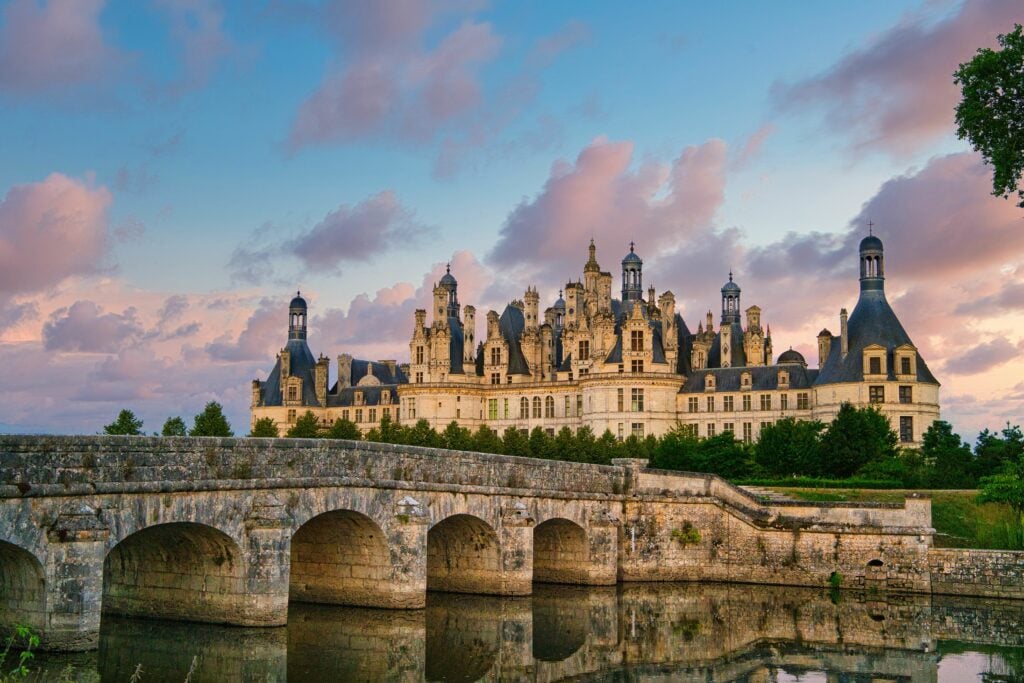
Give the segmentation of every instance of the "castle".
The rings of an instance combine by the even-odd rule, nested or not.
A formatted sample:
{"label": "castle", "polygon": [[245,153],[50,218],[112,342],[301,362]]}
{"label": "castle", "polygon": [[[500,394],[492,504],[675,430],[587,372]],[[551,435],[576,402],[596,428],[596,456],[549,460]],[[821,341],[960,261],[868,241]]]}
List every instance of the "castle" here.
{"label": "castle", "polygon": [[659,435],[680,424],[702,438],[729,431],[747,443],[756,440],[763,427],[785,417],[830,422],[843,403],[877,406],[889,419],[903,446],[920,447],[925,430],[939,417],[939,385],[885,298],[883,242],[873,234],[860,241],[860,297],[851,315],[841,310],[838,336],[823,328],[817,338],[818,368],[810,368],[802,355],[790,348],[774,361],[770,328],[763,323],[758,305],[741,311],[741,289],[731,274],[721,290],[722,311],[717,330],[710,310],[693,333],[677,310],[674,293],[643,289],[642,260],[632,245],[621,263],[621,298],[612,298],[613,274],[601,269],[592,240],[582,279],[567,284],[553,305],[540,312],[540,293],[532,287],[500,313],[488,311],[485,338],[476,342],[476,308],[458,302],[458,283],[449,270],[434,287],[431,323],[425,310],[416,310],[408,362],[358,360],[345,353],[337,358],[337,381],[328,388],[329,359],[312,355],[306,341],[307,304],[298,294],[290,303],[288,341],[266,381],[252,381],[251,421],[270,416],[282,432],[310,409],[325,427],[342,417],[368,431],[385,416],[408,425],[425,418],[438,431],[453,421],[474,430],[483,425],[502,435],[507,429],[529,430],[538,426],[553,434],[563,427],[590,427],[597,436],[609,429],[616,437]]}

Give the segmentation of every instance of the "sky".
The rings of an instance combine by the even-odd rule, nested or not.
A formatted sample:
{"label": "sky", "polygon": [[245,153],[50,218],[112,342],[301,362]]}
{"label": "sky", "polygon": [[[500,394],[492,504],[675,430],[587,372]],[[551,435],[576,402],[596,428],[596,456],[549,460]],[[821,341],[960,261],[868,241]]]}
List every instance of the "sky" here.
{"label": "sky", "polygon": [[580,277],[591,237],[603,268],[616,273],[631,240],[644,260],[645,283],[673,292],[690,327],[720,306],[719,290],[731,271],[743,290],[743,306],[760,305],[777,353],[792,347],[816,364],[816,334],[857,303],[857,244],[871,224],[886,246],[887,297],[941,384],[942,416],[972,442],[979,430],[1020,423],[1024,409],[1024,211],[991,193],[991,169],[954,133],[955,67],[1024,19],[1020,0],[871,0],[859,3],[504,2],[480,0],[309,1],[287,0],[0,0],[0,432],[95,433],[129,407],[155,432],[170,415],[190,420],[211,399],[221,402],[237,433],[247,432],[251,379],[265,379],[287,337],[287,303],[298,289],[310,304],[310,346],[315,354],[407,361],[414,309],[428,305],[432,287],[450,262],[462,303],[476,305],[478,325],[532,284],[549,306],[564,283]]}

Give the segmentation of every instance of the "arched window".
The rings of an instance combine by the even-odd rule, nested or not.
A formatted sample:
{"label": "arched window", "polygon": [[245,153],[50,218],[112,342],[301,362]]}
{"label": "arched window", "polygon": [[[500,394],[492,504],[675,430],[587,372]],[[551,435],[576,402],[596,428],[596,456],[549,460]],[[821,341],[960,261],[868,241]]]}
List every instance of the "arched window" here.
{"label": "arched window", "polygon": [[545,400],[545,418],[551,418],[555,417],[555,405],[554,400],[552,396],[547,396]]}
{"label": "arched window", "polygon": [[529,402],[526,397],[522,397],[520,401],[520,413],[519,415],[520,419],[529,419]]}
{"label": "arched window", "polygon": [[535,396],[533,399],[533,418],[541,418],[541,401],[540,397]]}

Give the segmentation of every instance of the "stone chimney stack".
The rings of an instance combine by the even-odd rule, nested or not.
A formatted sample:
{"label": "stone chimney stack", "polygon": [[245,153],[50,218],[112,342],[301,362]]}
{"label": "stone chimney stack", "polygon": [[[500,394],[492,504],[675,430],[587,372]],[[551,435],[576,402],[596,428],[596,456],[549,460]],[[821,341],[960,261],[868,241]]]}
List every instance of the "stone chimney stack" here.
{"label": "stone chimney stack", "polygon": [[823,367],[826,362],[830,352],[832,340],[832,333],[827,329],[823,329],[819,334],[817,338],[818,342],[819,360],[818,365],[819,369]]}
{"label": "stone chimney stack", "polygon": [[327,407],[327,402],[329,359],[321,354],[317,361],[315,369],[315,391],[318,403],[322,407]]}
{"label": "stone chimney stack", "polygon": [[847,354],[849,349],[848,330],[848,314],[846,309],[842,308],[840,312],[841,338],[841,353],[844,358]]}
{"label": "stone chimney stack", "polygon": [[342,354],[337,357],[338,367],[338,384],[339,388],[351,387],[352,371],[352,363],[353,359],[350,354]]}

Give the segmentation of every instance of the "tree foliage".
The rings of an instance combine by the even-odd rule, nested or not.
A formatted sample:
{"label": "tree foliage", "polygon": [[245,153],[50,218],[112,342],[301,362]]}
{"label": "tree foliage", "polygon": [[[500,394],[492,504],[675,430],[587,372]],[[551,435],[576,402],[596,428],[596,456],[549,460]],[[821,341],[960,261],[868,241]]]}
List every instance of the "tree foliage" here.
{"label": "tree foliage", "polygon": [[187,436],[187,428],[185,422],[180,416],[167,418],[162,428],[161,435],[166,437],[169,436]]}
{"label": "tree foliage", "polygon": [[204,436],[227,437],[234,436],[230,426],[223,412],[222,406],[216,401],[208,402],[203,411],[194,417],[194,424],[188,435],[195,436]]}
{"label": "tree foliage", "polygon": [[921,455],[925,463],[930,469],[929,485],[935,488],[964,488],[973,487],[977,481],[975,473],[975,459],[968,444],[962,442],[961,437],[954,432],[950,423],[939,420],[930,425],[924,434]]}
{"label": "tree foliage", "polygon": [[792,418],[784,418],[775,423],[762,428],[756,449],[756,462],[766,473],[777,476],[814,475],[820,473],[821,439],[825,425],[818,421],[799,421]]}
{"label": "tree foliage", "polygon": [[326,433],[326,437],[332,439],[358,440],[362,436],[360,430],[356,424],[352,421],[339,418],[332,425]]}
{"label": "tree foliage", "polygon": [[104,433],[110,435],[142,435],[143,420],[137,418],[131,410],[123,409],[119,413],[116,419],[110,424],[104,426]]}
{"label": "tree foliage", "polygon": [[275,438],[279,436],[279,430],[274,420],[270,417],[264,417],[256,420],[253,426],[250,436],[255,437]]}
{"label": "tree foliage", "polygon": [[997,474],[985,477],[981,481],[981,492],[978,497],[979,502],[992,502],[1009,504],[1016,514],[1016,529],[1013,530],[1017,547],[1024,547],[1024,453],[1018,453],[1015,458],[1007,461],[1004,465],[1002,471]]}
{"label": "tree foliage", "polygon": [[1024,37],[1021,24],[1016,24],[1012,32],[998,37],[1001,49],[980,48],[970,61],[960,64],[954,75],[954,82],[961,86],[962,98],[956,109],[957,134],[962,139],[967,139],[993,169],[993,195],[1008,198],[1015,191],[1019,199],[1018,206],[1024,208],[1024,188],[1020,187],[1021,177],[1024,172]]}
{"label": "tree foliage", "polygon": [[319,422],[315,414],[311,411],[307,410],[305,413],[297,418],[295,423],[287,431],[285,436],[291,438],[318,438],[320,434]]}
{"label": "tree foliage", "polygon": [[896,457],[898,439],[887,417],[873,407],[857,408],[848,403],[844,403],[833,421],[824,432],[821,442],[820,474],[840,478],[852,476],[870,463]]}

